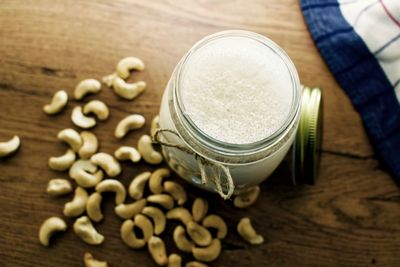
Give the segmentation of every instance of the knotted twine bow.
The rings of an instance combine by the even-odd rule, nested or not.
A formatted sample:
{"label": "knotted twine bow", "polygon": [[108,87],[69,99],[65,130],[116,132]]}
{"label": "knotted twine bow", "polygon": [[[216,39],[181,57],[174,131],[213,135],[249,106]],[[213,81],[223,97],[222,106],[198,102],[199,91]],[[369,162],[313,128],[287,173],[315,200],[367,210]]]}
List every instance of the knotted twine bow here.
{"label": "knotted twine bow", "polygon": [[[153,143],[168,147],[176,148],[188,154],[193,155],[197,162],[199,167],[201,178],[201,183],[204,185],[208,185],[211,181],[216,185],[216,190],[223,199],[228,199],[232,196],[235,187],[233,181],[229,168],[222,164],[217,162],[213,162],[203,157],[187,147],[179,144],[169,143],[171,142],[161,140],[161,134],[166,133],[170,133],[176,135],[180,140],[181,138],[178,133],[170,129],[157,129],[152,137]],[[225,184],[227,193],[225,193],[222,187],[221,174],[221,169],[226,177],[227,182]],[[212,172],[211,176],[208,175],[205,167],[209,166]]]}

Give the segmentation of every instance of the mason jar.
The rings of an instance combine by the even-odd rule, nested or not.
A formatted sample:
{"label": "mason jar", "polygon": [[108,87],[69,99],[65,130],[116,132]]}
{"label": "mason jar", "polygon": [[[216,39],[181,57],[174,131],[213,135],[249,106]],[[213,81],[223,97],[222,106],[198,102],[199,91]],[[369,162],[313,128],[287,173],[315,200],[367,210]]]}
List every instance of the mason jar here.
{"label": "mason jar", "polygon": [[[160,110],[159,129],[154,137],[154,143],[159,143],[167,163],[178,175],[190,183],[203,189],[217,192],[225,199],[242,192],[251,187],[259,184],[269,177],[282,161],[295,142],[299,127],[302,110],[302,90],[296,68],[286,53],[276,44],[266,37],[252,32],[237,30],[232,30],[215,33],[204,38],[194,45],[183,57],[175,68],[163,94]],[[262,75],[270,76],[267,81],[271,81],[273,86],[274,79],[285,79],[284,88],[278,90],[285,90],[287,97],[276,98],[274,105],[278,109],[285,110],[284,116],[277,114],[282,117],[272,132],[264,131],[268,133],[251,143],[220,140],[206,131],[207,127],[207,115],[213,121],[215,115],[220,118],[229,117],[232,109],[220,110],[204,115],[201,129],[194,119],[197,114],[190,110],[192,106],[190,97],[201,98],[192,100],[198,103],[216,100],[213,87],[198,96],[195,90],[193,95],[182,97],[190,89],[192,77],[187,77],[190,70],[204,71],[202,56],[202,50],[209,49],[208,54],[213,55],[212,47],[220,45],[218,56],[227,57],[224,53],[235,53],[235,46],[239,43],[237,57],[246,60],[243,54],[250,53],[257,60],[258,55],[253,53],[260,53],[260,57],[267,55],[266,62],[271,58],[271,63],[276,65],[271,73],[254,70],[254,76],[261,81],[266,77]],[[250,121],[244,121],[253,127],[268,126],[269,121],[261,115]],[[299,150],[303,151],[300,156],[304,159],[306,144],[301,144],[305,137],[298,135],[297,156]],[[241,110],[239,114],[255,113],[251,105],[237,105],[250,110]],[[231,96],[224,94],[222,106],[229,104]],[[239,65],[229,63],[230,57],[225,68],[234,68]],[[238,132],[247,131],[246,127],[231,128]],[[216,75],[211,79],[217,79],[223,74],[215,73],[211,70],[210,75]],[[258,68],[272,69],[260,61]],[[213,62],[210,55],[210,68],[214,67],[220,63]],[[251,69],[245,79],[253,79]],[[297,175],[302,171],[303,164],[298,168]],[[270,106],[269,115],[276,113]],[[225,74],[225,70],[215,69],[219,72]],[[313,112],[313,119],[320,114]],[[259,90],[265,90],[261,83]],[[307,113],[308,109],[303,109],[303,113]],[[284,109],[278,105],[285,105]],[[310,92],[306,98],[309,100]],[[274,91],[278,89],[271,87]]]}

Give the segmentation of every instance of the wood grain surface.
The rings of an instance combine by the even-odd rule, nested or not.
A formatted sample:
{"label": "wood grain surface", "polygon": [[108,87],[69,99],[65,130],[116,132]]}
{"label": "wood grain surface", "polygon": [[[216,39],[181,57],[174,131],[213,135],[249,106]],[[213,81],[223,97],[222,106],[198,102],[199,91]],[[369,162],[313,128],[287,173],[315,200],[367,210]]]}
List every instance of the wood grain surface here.
{"label": "wood grain surface", "polygon": [[[158,1],[100,0],[83,1],[23,0],[1,0],[0,6],[0,140],[7,140],[17,133],[22,139],[22,147],[14,157],[0,160],[0,266],[82,266],[83,252],[90,251],[96,257],[106,260],[113,266],[156,266],[145,249],[136,251],[125,247],[119,237],[120,220],[114,215],[112,195],[106,197],[104,206],[105,220],[96,227],[107,238],[102,246],[92,247],[81,242],[70,229],[67,233],[57,236],[50,248],[44,248],[38,242],[37,235],[40,224],[49,216],[62,214],[63,204],[72,197],[52,198],[45,193],[46,183],[53,177],[67,178],[67,174],[49,170],[47,163],[48,157],[62,154],[66,147],[55,138],[59,130],[72,126],[69,113],[78,102],[72,100],[65,111],[58,116],[50,117],[42,112],[42,106],[48,102],[55,91],[64,87],[70,94],[80,79],[101,77],[112,72],[117,61],[125,56],[134,55],[144,59],[147,70],[133,75],[132,80],[144,79],[148,84],[147,91],[134,101],[123,101],[105,87],[100,95],[86,98],[104,100],[111,107],[111,118],[94,129],[101,142],[101,150],[110,153],[122,144],[136,145],[138,137],[149,129],[149,121],[158,112],[161,95],[174,67],[183,54],[198,40],[206,35],[225,29],[246,29],[266,35],[283,47],[295,63],[303,84],[323,87],[325,104],[323,148],[320,176],[316,186],[292,186],[288,181],[288,174],[283,166],[262,186],[262,194],[256,205],[247,211],[233,209],[231,201],[224,202],[216,196],[197,191],[187,185],[191,199],[199,195],[206,197],[212,202],[211,211],[222,215],[228,222],[230,235],[223,243],[223,254],[210,266],[350,266],[400,266],[400,194],[399,189],[377,159],[368,139],[359,116],[324,64],[310,37],[303,20],[297,0],[238,0],[228,1],[206,0],[193,1],[181,0]],[[120,119],[131,113],[142,113],[148,121],[142,131],[132,132],[125,140],[117,141],[113,136],[113,130]],[[236,223],[243,216],[251,216],[255,227],[266,238],[262,246],[249,246],[241,240],[235,230]],[[119,178],[126,186],[134,175],[145,169],[153,168],[144,164],[134,165],[124,164],[124,172]],[[173,227],[169,226],[165,235],[168,253],[177,251],[170,239]],[[67,220],[70,227],[74,220]]]}

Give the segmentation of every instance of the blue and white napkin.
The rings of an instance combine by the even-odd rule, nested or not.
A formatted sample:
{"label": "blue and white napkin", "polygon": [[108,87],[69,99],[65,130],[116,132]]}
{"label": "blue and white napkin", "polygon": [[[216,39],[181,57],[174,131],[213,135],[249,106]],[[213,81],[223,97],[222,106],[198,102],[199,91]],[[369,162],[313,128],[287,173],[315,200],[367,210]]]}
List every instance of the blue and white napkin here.
{"label": "blue and white napkin", "polygon": [[361,115],[370,137],[377,152],[391,170],[396,181],[400,184],[400,0],[301,0],[301,6],[304,17],[315,43],[334,76],[350,98],[354,106]]}

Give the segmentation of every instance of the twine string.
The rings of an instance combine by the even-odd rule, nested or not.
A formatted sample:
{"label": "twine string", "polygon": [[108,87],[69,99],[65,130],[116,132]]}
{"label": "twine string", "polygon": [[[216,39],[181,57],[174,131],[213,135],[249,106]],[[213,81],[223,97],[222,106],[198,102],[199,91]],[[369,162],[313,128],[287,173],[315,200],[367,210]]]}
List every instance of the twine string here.
{"label": "twine string", "polygon": [[[209,185],[211,181],[216,185],[216,189],[220,196],[224,199],[228,199],[232,196],[235,187],[233,181],[229,168],[221,163],[213,162],[203,157],[197,153],[185,146],[167,141],[166,140],[161,140],[161,135],[165,133],[170,133],[181,139],[178,133],[173,130],[169,129],[157,129],[152,137],[152,142],[159,145],[169,147],[175,148],[184,152],[188,154],[193,155],[197,162],[199,167],[201,178],[201,183],[204,185]],[[224,190],[222,186],[221,175],[221,171],[223,172],[226,180],[224,183],[225,190]],[[211,171],[211,175],[207,174],[207,165]],[[225,191],[228,193],[223,193]]]}

